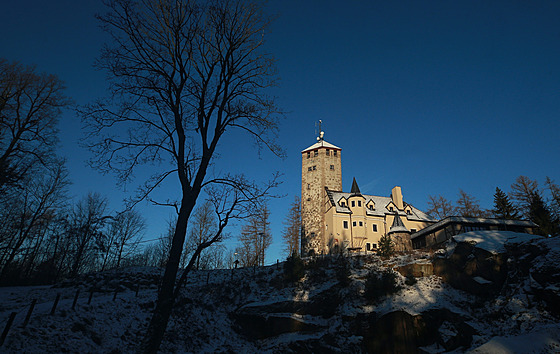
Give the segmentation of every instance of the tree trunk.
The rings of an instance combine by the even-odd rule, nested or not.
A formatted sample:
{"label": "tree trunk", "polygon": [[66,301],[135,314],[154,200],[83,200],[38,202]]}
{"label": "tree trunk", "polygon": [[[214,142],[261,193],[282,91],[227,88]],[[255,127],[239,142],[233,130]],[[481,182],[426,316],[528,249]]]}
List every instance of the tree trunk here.
{"label": "tree trunk", "polygon": [[151,319],[144,342],[143,353],[156,353],[162,341],[175,300],[174,291],[176,278],[185,238],[188,218],[194,206],[194,202],[189,200],[187,204],[183,203],[180,209],[168,261],[165,270],[160,290],[158,294],[158,300]]}

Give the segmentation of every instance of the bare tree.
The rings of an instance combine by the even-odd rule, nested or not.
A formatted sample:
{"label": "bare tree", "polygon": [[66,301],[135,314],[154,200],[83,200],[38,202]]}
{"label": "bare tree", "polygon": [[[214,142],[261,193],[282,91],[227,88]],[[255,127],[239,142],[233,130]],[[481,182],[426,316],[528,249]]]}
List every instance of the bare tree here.
{"label": "bare tree", "polygon": [[272,242],[272,236],[270,231],[269,212],[267,206],[263,205],[258,213],[249,218],[243,227],[239,239],[242,245],[237,251],[240,257],[240,260],[243,266],[249,266],[264,265],[265,259],[265,252]]}
{"label": "bare tree", "polygon": [[301,202],[298,196],[295,196],[294,202],[292,204],[288,214],[284,222],[285,229],[284,230],[283,236],[285,243],[285,249],[288,257],[294,254],[299,255],[300,239],[302,225],[301,220]]}
{"label": "bare tree", "polygon": [[[547,176],[545,182],[545,184],[547,188],[550,193],[551,199],[550,204],[550,208],[552,212],[557,220],[560,220],[560,186],[554,182],[551,178]],[[559,230],[560,229],[560,225],[558,225]]]}
{"label": "bare tree", "polygon": [[65,88],[63,84],[56,76],[36,73],[35,68],[22,65],[16,62],[10,63],[4,59],[0,58],[0,190],[6,185],[14,184],[22,180],[32,169],[37,164],[47,165],[54,155],[54,149],[57,142],[57,123],[62,108],[70,104],[70,100],[63,94]]}
{"label": "bare tree", "polygon": [[472,196],[468,194],[461,189],[459,191],[459,198],[457,202],[456,212],[461,216],[468,217],[485,217],[486,213],[481,209],[478,201]]}
{"label": "bare tree", "polygon": [[142,233],[146,226],[144,218],[135,210],[128,210],[121,213],[117,213],[115,217],[110,221],[110,226],[107,235],[106,242],[104,246],[105,250],[105,258],[103,262],[102,271],[106,266],[110,265],[116,268],[120,267],[123,256],[126,257],[134,252]]}
{"label": "bare tree", "polygon": [[[210,202],[208,200],[194,212],[190,222],[189,223],[189,235],[187,241],[187,245],[185,249],[186,255],[192,254],[197,249],[199,245],[211,239],[215,235],[217,228],[217,222],[215,217],[213,208]],[[196,269],[200,269],[202,257],[202,261],[203,269],[207,269],[207,261],[205,258],[214,247],[209,247],[198,255],[196,262]]]}
{"label": "bare tree", "polygon": [[432,216],[438,219],[443,219],[449,216],[452,216],[456,214],[456,210],[453,206],[451,202],[442,196],[441,195],[437,196],[431,196],[430,194],[428,202],[428,209],[427,213]]}
{"label": "bare tree", "polygon": [[[237,128],[251,135],[259,146],[264,146],[276,153],[280,152],[273,142],[277,129],[277,109],[273,101],[263,94],[263,90],[274,84],[275,74],[272,58],[261,50],[269,19],[263,14],[261,4],[235,0],[230,1],[166,0],[107,0],[108,13],[98,16],[104,28],[112,37],[113,43],[104,49],[97,65],[108,72],[111,83],[111,99],[101,100],[80,110],[82,117],[89,131],[90,147],[98,158],[91,163],[100,170],[116,173],[121,182],[130,181],[137,166],[152,163],[158,166],[155,174],[144,183],[136,200],[149,199],[150,192],[170,176],[175,176],[180,183],[179,201],[153,202],[176,207],[178,217],[166,267],[156,305],[143,348],[145,352],[155,352],[161,343],[177,292],[183,282],[176,282],[189,218],[203,189],[224,179],[218,176],[209,180],[206,176],[220,140],[227,131]],[[218,233],[233,213],[225,212],[219,222]],[[220,239],[221,235],[199,246],[193,255]],[[246,186],[233,183],[224,185],[234,189]],[[245,195],[259,196],[260,192],[253,191]],[[237,203],[227,203],[231,207],[237,207]]]}
{"label": "bare tree", "polygon": [[517,203],[518,208],[523,214],[526,218],[529,217],[531,203],[533,202],[535,193],[542,197],[542,195],[538,187],[538,184],[536,180],[532,180],[525,176],[519,176],[516,180],[511,186],[511,191],[509,195],[512,200]]}

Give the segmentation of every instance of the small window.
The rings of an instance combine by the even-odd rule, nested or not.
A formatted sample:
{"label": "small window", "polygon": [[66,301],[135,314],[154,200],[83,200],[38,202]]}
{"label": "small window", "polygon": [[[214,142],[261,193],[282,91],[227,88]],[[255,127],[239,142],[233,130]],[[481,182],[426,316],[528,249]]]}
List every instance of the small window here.
{"label": "small window", "polygon": [[394,208],[392,206],[388,209],[391,211],[394,211]]}
{"label": "small window", "polygon": [[363,226],[363,222],[361,221],[359,221],[359,226],[362,227]]}
{"label": "small window", "polygon": [[334,170],[334,165],[330,165],[330,170]]}
{"label": "small window", "polygon": [[352,223],[353,227],[357,226],[356,225],[356,221],[355,221]]}
{"label": "small window", "polygon": [[373,211],[374,209],[374,208],[373,204],[370,204],[368,208]]}
{"label": "small window", "polygon": [[316,166],[315,165],[311,168],[314,170],[316,170]]}
{"label": "small window", "polygon": [[377,244],[373,243],[372,244],[372,249],[377,249]]}
{"label": "small window", "polygon": [[342,201],[341,200],[340,205],[344,207],[345,206],[346,206],[344,201]]}
{"label": "small window", "polygon": [[355,207],[355,201],[351,201],[351,206],[354,207]]}
{"label": "small window", "polygon": [[375,224],[372,225],[373,232],[377,232],[377,225]]}
{"label": "small window", "polygon": [[343,227],[344,229],[348,229],[348,221],[343,221]]}
{"label": "small window", "polygon": [[362,205],[361,201],[358,201],[358,207],[361,207]]}
{"label": "small window", "polygon": [[412,215],[411,211],[408,209],[406,211],[407,215]]}
{"label": "small window", "polygon": [[318,156],[318,150],[315,150],[314,152],[314,156]]}
{"label": "small window", "polygon": [[411,229],[411,231],[410,229],[411,233],[416,233],[417,231],[417,229]]}
{"label": "small window", "polygon": [[367,251],[371,250],[371,245],[372,244],[368,243],[366,245],[366,250],[369,250]]}
{"label": "small window", "polygon": [[333,153],[333,154],[336,158],[337,154],[337,150],[334,150]]}
{"label": "small window", "polygon": [[310,184],[307,184],[307,188],[309,191],[310,187]]}
{"label": "small window", "polygon": [[312,171],[312,167],[308,167],[308,171]]}
{"label": "small window", "polygon": [[307,153],[307,158],[309,159],[311,157],[311,153],[309,150]]}
{"label": "small window", "polygon": [[328,149],[326,149],[326,156],[330,156],[330,150]]}

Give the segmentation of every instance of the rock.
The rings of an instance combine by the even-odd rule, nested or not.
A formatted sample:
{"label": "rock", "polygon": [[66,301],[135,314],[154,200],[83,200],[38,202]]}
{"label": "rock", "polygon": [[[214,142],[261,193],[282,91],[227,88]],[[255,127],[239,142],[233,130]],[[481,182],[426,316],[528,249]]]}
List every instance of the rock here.
{"label": "rock", "polygon": [[402,266],[394,268],[402,275],[405,276],[411,275],[415,277],[421,277],[430,276],[434,274],[433,265],[432,263],[413,263]]}

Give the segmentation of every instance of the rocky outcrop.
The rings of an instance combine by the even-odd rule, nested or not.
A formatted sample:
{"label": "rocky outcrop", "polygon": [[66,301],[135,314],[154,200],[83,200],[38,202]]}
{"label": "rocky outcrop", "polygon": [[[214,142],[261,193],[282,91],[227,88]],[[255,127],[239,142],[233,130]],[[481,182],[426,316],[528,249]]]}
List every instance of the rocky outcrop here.
{"label": "rocky outcrop", "polygon": [[419,277],[430,276],[434,274],[433,269],[433,263],[422,262],[424,263],[415,263],[407,264],[403,266],[396,267],[395,270],[399,272],[402,276],[407,276],[411,275],[418,278]]}
{"label": "rocky outcrop", "polygon": [[415,316],[403,311],[396,311],[386,314],[378,319],[372,316],[370,324],[363,333],[365,350],[370,353],[421,353],[421,347],[436,344],[447,351],[470,347],[475,330],[460,316],[446,309],[432,309]]}

